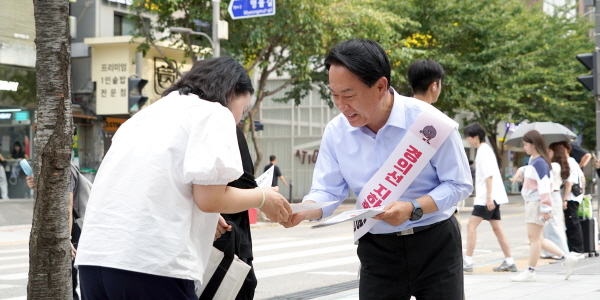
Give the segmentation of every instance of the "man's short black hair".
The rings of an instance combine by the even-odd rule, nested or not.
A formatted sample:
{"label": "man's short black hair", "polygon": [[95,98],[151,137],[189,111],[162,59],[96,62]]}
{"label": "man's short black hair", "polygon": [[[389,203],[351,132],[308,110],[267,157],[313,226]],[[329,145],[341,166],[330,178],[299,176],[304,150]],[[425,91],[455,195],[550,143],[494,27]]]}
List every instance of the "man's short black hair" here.
{"label": "man's short black hair", "polygon": [[427,93],[429,86],[434,82],[440,82],[445,76],[445,72],[442,66],[438,63],[434,61],[430,60],[417,60],[410,65],[407,72],[407,76],[409,84],[412,89],[414,94],[423,94]]}
{"label": "man's short black hair", "polygon": [[485,142],[485,131],[483,127],[479,124],[478,123],[474,123],[469,125],[464,129],[464,133],[466,137],[479,137],[480,144],[481,143]]}
{"label": "man's short black hair", "polygon": [[390,87],[391,69],[391,65],[388,57],[384,49],[374,41],[365,39],[352,39],[341,43],[333,47],[325,58],[324,62],[327,70],[333,65],[339,65],[344,66],[361,80],[365,84],[371,88],[381,77],[385,77],[388,81],[388,88]]}
{"label": "man's short black hair", "polygon": [[269,160],[270,158],[270,162],[274,161],[276,158],[276,156],[274,155],[270,155]]}

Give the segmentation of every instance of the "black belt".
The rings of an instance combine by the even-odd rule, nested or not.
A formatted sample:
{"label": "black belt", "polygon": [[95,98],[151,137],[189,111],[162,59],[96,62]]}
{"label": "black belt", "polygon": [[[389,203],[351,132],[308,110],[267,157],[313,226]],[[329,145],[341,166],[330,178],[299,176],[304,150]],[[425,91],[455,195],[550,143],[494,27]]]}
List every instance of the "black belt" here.
{"label": "black belt", "polygon": [[401,236],[410,235],[430,229],[436,227],[449,220],[451,219],[447,219],[442,221],[428,225],[410,228],[402,231],[390,233],[385,233],[381,235],[388,235]]}

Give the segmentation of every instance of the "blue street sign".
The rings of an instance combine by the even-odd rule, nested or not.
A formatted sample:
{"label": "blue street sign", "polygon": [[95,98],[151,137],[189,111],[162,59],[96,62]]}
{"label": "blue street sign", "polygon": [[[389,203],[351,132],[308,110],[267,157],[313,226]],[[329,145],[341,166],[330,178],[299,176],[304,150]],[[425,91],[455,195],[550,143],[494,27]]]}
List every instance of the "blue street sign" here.
{"label": "blue street sign", "polygon": [[231,0],[228,10],[230,15],[233,20],[238,19],[258,17],[269,16],[275,15],[275,0]]}

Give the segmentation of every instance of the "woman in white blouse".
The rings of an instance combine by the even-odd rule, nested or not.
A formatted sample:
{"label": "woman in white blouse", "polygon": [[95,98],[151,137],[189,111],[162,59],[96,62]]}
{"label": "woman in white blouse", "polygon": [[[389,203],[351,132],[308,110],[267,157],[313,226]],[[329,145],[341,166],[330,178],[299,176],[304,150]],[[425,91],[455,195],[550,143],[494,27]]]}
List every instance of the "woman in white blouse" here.
{"label": "woman in white blouse", "polygon": [[247,109],[254,90],[245,69],[231,58],[223,57],[197,62],[179,81],[163,93],[163,98],[137,113],[119,128],[95,178],[86,213],[84,226],[75,263],[80,270],[81,290],[84,299],[196,299],[193,280],[201,281],[208,259],[220,213],[235,213],[253,208],[260,208],[270,220],[280,222],[288,220],[292,210],[286,199],[273,188],[239,190],[228,185],[243,174],[235,127]]}

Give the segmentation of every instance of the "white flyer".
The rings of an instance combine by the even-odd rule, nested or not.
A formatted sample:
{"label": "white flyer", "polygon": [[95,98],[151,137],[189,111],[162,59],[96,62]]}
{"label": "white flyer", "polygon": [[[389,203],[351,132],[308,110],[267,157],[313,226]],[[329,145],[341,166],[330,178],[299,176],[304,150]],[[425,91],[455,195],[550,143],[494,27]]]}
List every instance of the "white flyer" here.
{"label": "white flyer", "polygon": [[385,212],[385,210],[380,208],[369,208],[367,209],[363,209],[348,211],[343,212],[336,216],[326,220],[318,224],[312,226],[311,228],[319,228],[337,224],[342,222],[359,220],[364,219],[371,218],[381,213]]}
{"label": "white flyer", "polygon": [[257,178],[255,180],[259,188],[263,188],[270,187],[272,186],[274,169],[274,165],[271,166],[271,167]]}
{"label": "white flyer", "polygon": [[291,205],[293,213],[297,213],[303,211],[311,210],[316,209],[320,209],[327,206],[337,203],[337,201],[331,201],[327,202],[317,203],[308,202],[296,204]]}

